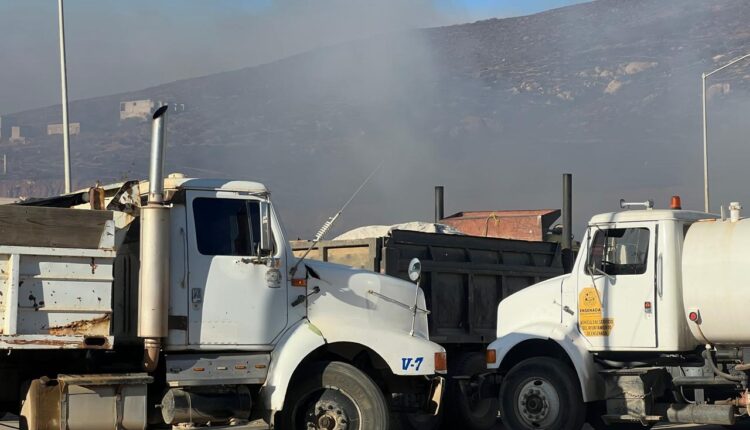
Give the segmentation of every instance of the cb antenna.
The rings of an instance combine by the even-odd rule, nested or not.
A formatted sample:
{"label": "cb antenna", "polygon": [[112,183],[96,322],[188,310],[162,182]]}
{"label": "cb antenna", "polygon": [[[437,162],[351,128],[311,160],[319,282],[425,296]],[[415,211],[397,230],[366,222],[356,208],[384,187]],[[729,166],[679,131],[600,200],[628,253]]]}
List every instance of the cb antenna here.
{"label": "cb antenna", "polygon": [[323,224],[316,234],[313,241],[304,253],[290,271],[290,275],[294,276],[299,266],[317,244],[328,232],[337,219],[371,179],[378,171],[382,166],[385,160],[383,160],[370,174],[361,184],[340,209]]}

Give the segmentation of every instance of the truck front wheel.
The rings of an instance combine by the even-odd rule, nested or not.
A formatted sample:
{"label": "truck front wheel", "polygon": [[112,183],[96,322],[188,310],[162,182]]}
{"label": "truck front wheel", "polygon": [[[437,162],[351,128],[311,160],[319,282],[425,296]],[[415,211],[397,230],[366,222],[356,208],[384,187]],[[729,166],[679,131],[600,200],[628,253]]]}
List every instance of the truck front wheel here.
{"label": "truck front wheel", "polygon": [[579,382],[574,372],[569,366],[557,359],[542,357],[526,359],[514,366],[508,373],[502,383],[500,393],[501,418],[507,428],[522,430],[580,430],[585,420],[585,405],[583,401]]}
{"label": "truck front wheel", "polygon": [[389,417],[386,400],[382,392],[366,374],[350,364],[334,361],[314,364],[301,370],[287,394],[282,415],[282,428],[286,430],[309,429],[334,430],[388,430]]}

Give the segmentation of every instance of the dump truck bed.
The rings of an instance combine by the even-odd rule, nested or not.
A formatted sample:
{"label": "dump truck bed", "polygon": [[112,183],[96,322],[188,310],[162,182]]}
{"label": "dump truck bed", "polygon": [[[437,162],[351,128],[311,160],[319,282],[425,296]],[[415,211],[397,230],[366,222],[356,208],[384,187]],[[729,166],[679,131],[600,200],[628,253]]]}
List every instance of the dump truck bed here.
{"label": "dump truck bed", "polygon": [[[527,241],[395,230],[387,237],[339,241],[325,241],[318,243],[308,257],[375,271],[408,280],[407,268],[411,258],[421,259],[423,276],[421,283],[430,312],[429,319],[431,340],[444,344],[458,344],[463,343],[486,344],[496,338],[497,305],[505,297],[537,282],[563,274],[560,245],[556,243]],[[311,245],[309,241],[292,241],[292,248],[298,257]]]}
{"label": "dump truck bed", "polygon": [[113,264],[115,257],[115,229],[113,212],[57,208],[0,205],[0,348],[11,349],[112,348],[113,340],[111,333],[113,275]]}

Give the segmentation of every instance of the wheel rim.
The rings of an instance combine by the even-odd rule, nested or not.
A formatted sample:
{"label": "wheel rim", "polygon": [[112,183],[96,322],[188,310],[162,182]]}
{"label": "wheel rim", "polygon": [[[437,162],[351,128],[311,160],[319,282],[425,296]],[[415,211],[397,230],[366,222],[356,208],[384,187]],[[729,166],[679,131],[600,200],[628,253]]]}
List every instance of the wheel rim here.
{"label": "wheel rim", "polygon": [[360,430],[361,413],[357,405],[351,397],[339,389],[331,387],[311,393],[300,405],[295,412],[296,421],[294,428],[310,430]]}
{"label": "wheel rim", "polygon": [[519,418],[530,428],[538,428],[542,429],[547,428],[554,423],[561,411],[559,394],[553,385],[546,379],[537,377],[525,380],[521,385],[517,399],[517,407]]}

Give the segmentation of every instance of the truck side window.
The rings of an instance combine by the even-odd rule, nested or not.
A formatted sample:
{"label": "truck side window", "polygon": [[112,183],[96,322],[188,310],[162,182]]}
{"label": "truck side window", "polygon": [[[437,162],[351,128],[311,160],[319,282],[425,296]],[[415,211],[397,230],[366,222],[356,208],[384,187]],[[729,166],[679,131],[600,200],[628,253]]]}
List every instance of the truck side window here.
{"label": "truck side window", "polygon": [[260,210],[258,201],[237,199],[197,198],[193,202],[193,209],[195,222],[197,246],[200,253],[206,255],[253,256],[257,255],[258,246],[260,241]]}
{"label": "truck side window", "polygon": [[649,232],[648,228],[625,228],[621,229],[609,229],[597,230],[591,242],[586,270],[587,274],[592,275],[590,268],[594,267],[609,275],[633,275],[642,274],[646,272],[648,262]]}

